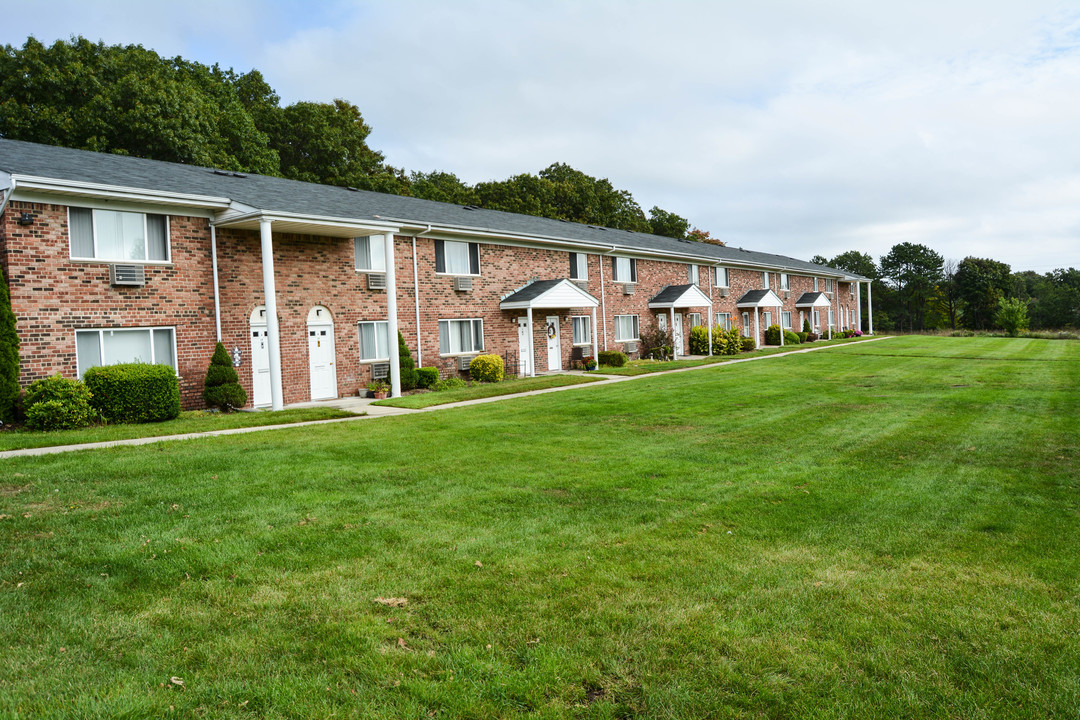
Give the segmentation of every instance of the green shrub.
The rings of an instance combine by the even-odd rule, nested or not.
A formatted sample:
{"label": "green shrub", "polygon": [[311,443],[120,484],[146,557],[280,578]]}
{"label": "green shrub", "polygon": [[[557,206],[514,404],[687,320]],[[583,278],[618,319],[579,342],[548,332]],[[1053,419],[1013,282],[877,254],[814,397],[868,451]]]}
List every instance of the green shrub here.
{"label": "green shrub", "polygon": [[811,332],[807,334],[807,342],[814,342],[820,339],[819,335]]}
{"label": "green shrub", "polygon": [[1029,322],[1027,304],[1018,298],[999,298],[998,309],[995,316],[995,322],[1011,337],[1017,337],[1022,330],[1026,330]]}
{"label": "green shrub", "polygon": [[745,337],[741,339],[741,348],[743,352],[752,351],[756,349],[756,340],[753,338],[747,338]]}
{"label": "green shrub", "polygon": [[469,368],[472,379],[476,381],[493,383],[502,381],[505,377],[505,370],[503,358],[501,356],[492,354],[478,355],[470,362]]}
{"label": "green shrub", "polygon": [[800,343],[804,343],[807,342],[808,332],[804,331],[805,332],[801,332],[797,333],[797,337],[799,338]]}
{"label": "green shrub", "polygon": [[26,422],[28,427],[37,430],[51,430],[81,428],[89,425],[98,417],[90,403],[93,395],[81,381],[65,378],[58,374],[53,376],[35,381],[28,388],[26,394]]}
{"label": "green shrub", "polygon": [[[695,355],[709,355],[709,329],[705,326],[700,325],[691,329],[689,340],[689,353]],[[723,343],[723,339],[724,331],[718,326],[713,326],[712,331],[712,336],[713,354],[721,354],[720,348]]]}
{"label": "green shrub", "polygon": [[599,364],[611,367],[622,367],[628,362],[628,355],[619,351],[599,351],[598,356]]}
{"label": "green shrub", "polygon": [[107,423],[135,423],[158,422],[177,418],[180,412],[180,396],[178,379],[172,367],[159,364],[137,363],[128,363],[89,368],[84,374],[84,381],[92,396],[91,405]]}
{"label": "green shrub", "polygon": [[812,329],[808,318],[804,318],[802,330],[803,333],[808,334],[812,332]]}
{"label": "green shrub", "polygon": [[400,331],[398,332],[399,352],[399,369],[401,390],[404,391],[415,389],[418,384],[418,378],[411,352]]}
{"label": "green shrub", "polygon": [[11,307],[9,290],[2,270],[0,270],[0,423],[14,423],[18,414],[18,404],[20,392],[19,382],[20,370],[19,343],[16,326],[16,319]]}
{"label": "green shrub", "polygon": [[458,377],[451,376],[436,382],[433,386],[433,390],[438,391],[443,391],[457,389],[466,387],[466,384],[464,380]]}
{"label": "green shrub", "polygon": [[773,324],[768,327],[765,332],[765,344],[770,345],[780,345],[781,329],[779,325]]}
{"label": "green shrub", "polygon": [[671,348],[673,341],[670,331],[662,330],[657,325],[639,331],[638,351],[641,358],[667,359],[671,354]]}
{"label": "green shrub", "polygon": [[785,344],[796,345],[801,344],[801,340],[799,336],[794,332],[790,330],[784,330],[784,338]]}
{"label": "green shrub", "polygon": [[225,411],[244,407],[247,402],[246,392],[239,382],[238,374],[233,366],[230,356],[223,343],[218,342],[213,353],[207,373],[204,380],[203,400],[208,407],[215,407]]}
{"label": "green shrub", "polygon": [[439,379],[439,371],[437,367],[424,367],[416,369],[417,377],[417,387],[424,388],[432,388]]}

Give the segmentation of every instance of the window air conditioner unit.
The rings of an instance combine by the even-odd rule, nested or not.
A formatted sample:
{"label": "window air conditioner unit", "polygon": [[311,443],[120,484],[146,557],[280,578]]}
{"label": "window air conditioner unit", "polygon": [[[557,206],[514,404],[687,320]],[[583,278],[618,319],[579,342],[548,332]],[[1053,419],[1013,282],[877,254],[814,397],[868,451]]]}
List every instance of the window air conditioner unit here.
{"label": "window air conditioner unit", "polygon": [[782,299],[786,300],[790,298],[790,291],[782,291]]}
{"label": "window air conditioner unit", "polygon": [[726,287],[722,287],[719,289],[719,293],[721,297],[728,297],[730,293],[730,288]]}
{"label": "window air conditioner unit", "polygon": [[472,356],[458,356],[458,369],[461,371],[469,371],[471,362],[473,358]]}
{"label": "window air conditioner unit", "polygon": [[578,286],[581,290],[588,291],[588,280],[573,280],[574,284]]}
{"label": "window air conditioner unit", "polygon": [[386,275],[383,273],[369,273],[367,277],[367,286],[369,290],[386,290]]}
{"label": "window air conditioner unit", "polygon": [[144,267],[139,265],[119,265],[115,264],[110,266],[110,284],[114,286],[141,286],[145,285],[145,274]]}
{"label": "window air conditioner unit", "polygon": [[631,295],[635,294],[636,290],[636,286],[632,284],[625,284],[622,286],[624,295]]}
{"label": "window air conditioner unit", "polygon": [[473,277],[459,277],[454,277],[454,289],[457,291],[473,291]]}
{"label": "window air conditioner unit", "polygon": [[637,342],[627,342],[625,346],[627,353],[632,353],[637,351]]}
{"label": "window air conditioner unit", "polygon": [[376,363],[372,364],[372,376],[373,380],[384,380],[389,377],[390,363]]}

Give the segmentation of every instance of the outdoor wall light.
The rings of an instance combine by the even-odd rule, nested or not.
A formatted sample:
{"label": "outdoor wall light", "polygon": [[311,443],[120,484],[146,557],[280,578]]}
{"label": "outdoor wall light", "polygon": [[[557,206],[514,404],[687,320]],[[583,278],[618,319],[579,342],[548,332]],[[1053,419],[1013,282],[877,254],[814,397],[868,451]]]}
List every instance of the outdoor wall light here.
{"label": "outdoor wall light", "polygon": [[18,224],[24,226],[32,225],[34,221],[33,215],[29,212],[22,212],[19,217]]}

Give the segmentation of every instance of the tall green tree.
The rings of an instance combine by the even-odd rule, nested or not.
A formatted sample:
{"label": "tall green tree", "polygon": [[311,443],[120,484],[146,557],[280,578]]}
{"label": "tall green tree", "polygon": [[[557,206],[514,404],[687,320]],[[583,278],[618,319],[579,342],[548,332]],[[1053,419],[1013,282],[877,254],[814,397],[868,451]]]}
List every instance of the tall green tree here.
{"label": "tall green tree", "polygon": [[656,205],[649,210],[649,223],[653,234],[678,239],[687,239],[690,228],[690,224],[688,220],[674,213],[664,210]]}
{"label": "tall green tree", "polygon": [[851,250],[839,254],[824,264],[875,280],[878,276],[878,269],[873,259],[869,254],[855,250]]}
{"label": "tall green tree", "polygon": [[897,294],[897,313],[894,318],[902,329],[924,330],[928,302],[942,276],[943,260],[942,256],[924,245],[906,242],[894,246],[887,255],[882,257],[879,265],[881,275],[890,281]]}
{"label": "tall green tree", "polygon": [[413,171],[409,176],[412,195],[419,198],[462,205],[480,205],[479,197],[475,190],[461,180],[454,173],[434,171],[427,173]]}
{"label": "tall green tree", "polygon": [[954,280],[964,309],[962,321],[966,327],[973,329],[984,329],[992,327],[1000,299],[1005,297],[1011,286],[1011,271],[1009,265],[994,260],[969,256],[960,262],[957,267]]}

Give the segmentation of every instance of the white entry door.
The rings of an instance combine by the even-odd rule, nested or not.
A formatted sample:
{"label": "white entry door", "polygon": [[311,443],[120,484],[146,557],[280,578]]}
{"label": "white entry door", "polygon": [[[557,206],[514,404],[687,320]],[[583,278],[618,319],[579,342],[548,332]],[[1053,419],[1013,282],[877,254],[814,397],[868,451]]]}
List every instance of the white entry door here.
{"label": "white entry door", "polygon": [[547,327],[548,371],[558,371],[562,369],[561,360],[560,334],[559,327],[559,318],[556,316],[548,316],[546,319]]}
{"label": "white entry door", "polygon": [[532,358],[529,347],[529,326],[527,317],[520,317],[518,320],[518,338],[519,342],[518,363],[518,377],[524,377],[530,375]]}
{"label": "white entry door", "polygon": [[255,407],[271,405],[271,391],[269,349],[266,326],[251,325],[251,363],[253,379],[253,395],[252,402]]}
{"label": "white entry door", "polygon": [[673,337],[674,351],[679,355],[683,355],[683,318],[682,314],[676,313],[674,317]]}
{"label": "white entry door", "polygon": [[317,400],[337,397],[334,333],[332,325],[308,325],[309,361],[310,368],[311,400]]}

